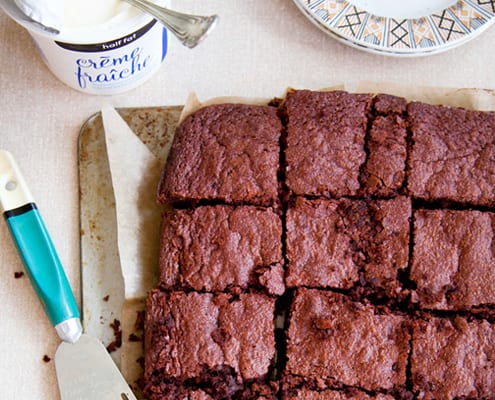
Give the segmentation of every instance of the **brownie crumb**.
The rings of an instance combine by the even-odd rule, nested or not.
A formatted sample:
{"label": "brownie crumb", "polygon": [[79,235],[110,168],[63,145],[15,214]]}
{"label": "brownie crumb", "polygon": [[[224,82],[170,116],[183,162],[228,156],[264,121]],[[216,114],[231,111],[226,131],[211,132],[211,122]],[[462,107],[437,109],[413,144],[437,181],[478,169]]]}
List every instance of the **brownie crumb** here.
{"label": "brownie crumb", "polygon": [[106,348],[109,353],[115,352],[116,351],[118,347],[116,345],[115,341],[114,341],[110,343]]}
{"label": "brownie crumb", "polygon": [[137,331],[141,331],[144,329],[145,311],[137,311],[136,316],[136,320],[134,326],[135,330]]}
{"label": "brownie crumb", "polygon": [[45,354],[42,359],[43,361],[43,362],[47,363],[51,361],[51,358],[47,355]]}
{"label": "brownie crumb", "polygon": [[132,342],[138,342],[142,341],[142,338],[135,334],[136,333],[131,333],[128,338],[129,341]]}
{"label": "brownie crumb", "polygon": [[16,271],[15,273],[14,271],[14,278],[17,279],[18,279],[24,276],[24,272],[20,271]]}
{"label": "brownie crumb", "polygon": [[106,302],[110,301],[109,300],[109,297],[111,296],[107,295],[101,299]]}
{"label": "brownie crumb", "polygon": [[119,320],[115,319],[114,320],[111,324],[110,322],[110,327],[113,329],[114,333],[115,340],[108,345],[106,350],[110,353],[111,353],[115,351],[122,346],[122,335],[121,324]]}

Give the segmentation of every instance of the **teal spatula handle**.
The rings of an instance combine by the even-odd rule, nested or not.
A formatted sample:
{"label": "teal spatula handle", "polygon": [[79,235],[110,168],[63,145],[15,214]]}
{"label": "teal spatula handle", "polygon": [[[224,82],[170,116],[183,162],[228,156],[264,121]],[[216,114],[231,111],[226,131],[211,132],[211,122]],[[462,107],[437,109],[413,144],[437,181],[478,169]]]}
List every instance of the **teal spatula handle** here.
{"label": "teal spatula handle", "polygon": [[72,342],[77,341],[82,331],[79,311],[73,294],[54,246],[39,212],[19,170],[12,156],[4,150],[0,150],[0,201],[6,221],[17,249],[33,286],[46,311],[47,316],[56,329],[62,340]]}

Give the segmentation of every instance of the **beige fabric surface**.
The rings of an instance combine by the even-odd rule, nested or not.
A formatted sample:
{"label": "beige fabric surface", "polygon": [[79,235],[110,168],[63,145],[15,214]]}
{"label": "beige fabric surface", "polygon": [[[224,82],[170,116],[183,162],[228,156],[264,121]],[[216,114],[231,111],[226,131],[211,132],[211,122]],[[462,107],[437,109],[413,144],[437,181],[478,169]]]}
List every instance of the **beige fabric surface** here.
{"label": "beige fabric surface", "polygon": [[[495,27],[460,47],[440,54],[427,57],[400,59],[366,53],[344,46],[324,34],[304,17],[290,0],[172,0],[172,6],[183,11],[199,13],[218,13],[221,19],[219,25],[207,40],[194,50],[181,47],[174,38],[170,38],[170,48],[165,64],[147,83],[125,94],[105,98],[82,94],[68,88],[54,78],[40,59],[27,33],[0,11],[0,145],[14,154],[36,199],[76,295],[80,296],[77,140],[81,125],[106,102],[118,107],[130,107],[183,104],[190,92],[195,91],[201,100],[219,96],[271,97],[282,95],[288,86],[314,89],[364,80],[430,86],[495,89],[495,51]],[[54,362],[42,362],[44,354],[53,359],[58,341],[26,277],[15,279],[14,273],[23,269],[4,223],[0,223],[0,319],[0,399],[23,399],[55,400],[59,398],[56,381]]]}

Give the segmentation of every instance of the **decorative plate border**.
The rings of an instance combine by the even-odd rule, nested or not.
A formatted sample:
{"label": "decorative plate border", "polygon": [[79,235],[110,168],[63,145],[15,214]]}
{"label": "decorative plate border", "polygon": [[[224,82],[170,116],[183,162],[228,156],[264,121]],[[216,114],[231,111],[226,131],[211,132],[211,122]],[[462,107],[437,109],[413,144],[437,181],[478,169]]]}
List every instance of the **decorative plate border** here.
{"label": "decorative plate border", "polygon": [[449,49],[465,42],[480,33],[495,21],[495,0],[459,0],[454,5],[435,13],[412,19],[401,19],[374,15],[354,4],[352,0],[293,0],[303,13],[326,32],[346,43],[356,46],[365,50],[394,55],[411,55],[430,54]]}

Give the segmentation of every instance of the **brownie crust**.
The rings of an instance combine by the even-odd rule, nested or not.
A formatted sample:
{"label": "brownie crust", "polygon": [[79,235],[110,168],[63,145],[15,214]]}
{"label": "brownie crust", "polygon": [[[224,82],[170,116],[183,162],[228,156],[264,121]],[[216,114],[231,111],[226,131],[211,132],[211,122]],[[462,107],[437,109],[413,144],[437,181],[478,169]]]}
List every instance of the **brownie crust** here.
{"label": "brownie crust", "polygon": [[171,150],[161,180],[158,193],[158,200],[164,203],[210,201],[220,201],[232,204],[248,204],[268,206],[278,205],[278,184],[277,177],[280,154],[279,143],[282,126],[275,107],[238,104],[221,104],[204,107],[188,117],[177,128]]}
{"label": "brownie crust", "polygon": [[420,320],[415,323],[413,330],[413,349],[411,359],[411,372],[414,391],[418,393],[418,399],[492,399],[495,392],[495,326],[486,321],[476,320],[469,322],[464,317],[455,317],[454,319],[440,318],[431,318],[427,320]]}
{"label": "brownie crust", "polygon": [[407,150],[406,137],[407,133],[405,120],[400,116],[392,115],[390,116],[378,116],[373,120],[367,143],[368,151],[368,158],[366,164],[366,171],[364,184],[367,193],[377,196],[388,197],[398,193],[402,189],[406,173],[406,164]]}
{"label": "brownie crust", "polygon": [[456,108],[437,106],[414,102],[408,105],[408,124],[412,134],[412,146],[409,164],[408,188],[411,194],[415,197],[430,201],[445,200],[458,203],[482,206],[495,206],[495,113],[475,111]]}
{"label": "brownie crust", "polygon": [[287,338],[287,356],[286,375],[302,377],[308,382],[317,381],[320,386],[325,385],[329,387],[349,386],[371,391],[391,390],[405,385],[410,335],[406,318],[383,310],[379,312],[373,306],[351,301],[348,297],[340,294],[312,289],[297,289],[291,309]]}
{"label": "brownie crust", "polygon": [[285,111],[288,121],[287,130],[286,171],[286,183],[289,190],[296,195],[313,195],[339,197],[347,195],[355,195],[360,187],[359,178],[360,168],[367,158],[364,146],[367,123],[367,115],[370,109],[372,96],[363,94],[353,94],[338,91],[328,92],[315,92],[306,90],[288,92],[285,103]]}
{"label": "brownie crust", "polygon": [[495,302],[495,264],[494,247],[495,213],[470,210],[417,210],[414,214],[414,244],[410,279],[416,284],[415,301],[419,302],[421,308],[447,310],[469,310],[474,307],[493,306]]}
{"label": "brownie crust", "polygon": [[245,290],[249,287],[260,289],[272,295],[280,295],[285,291],[282,249],[282,226],[280,218],[273,210],[246,206],[239,207],[221,206],[204,206],[191,209],[169,211],[164,214],[162,222],[159,264],[160,272],[160,287],[166,290],[189,290],[215,292]]}
{"label": "brownie crust", "polygon": [[287,255],[288,263],[286,281],[288,287],[311,287],[349,289],[356,284],[366,286],[374,292],[379,291],[389,297],[398,297],[402,285],[398,279],[399,272],[405,270],[408,264],[410,220],[411,214],[411,203],[407,197],[398,197],[390,200],[308,200],[298,197],[287,213]]}

